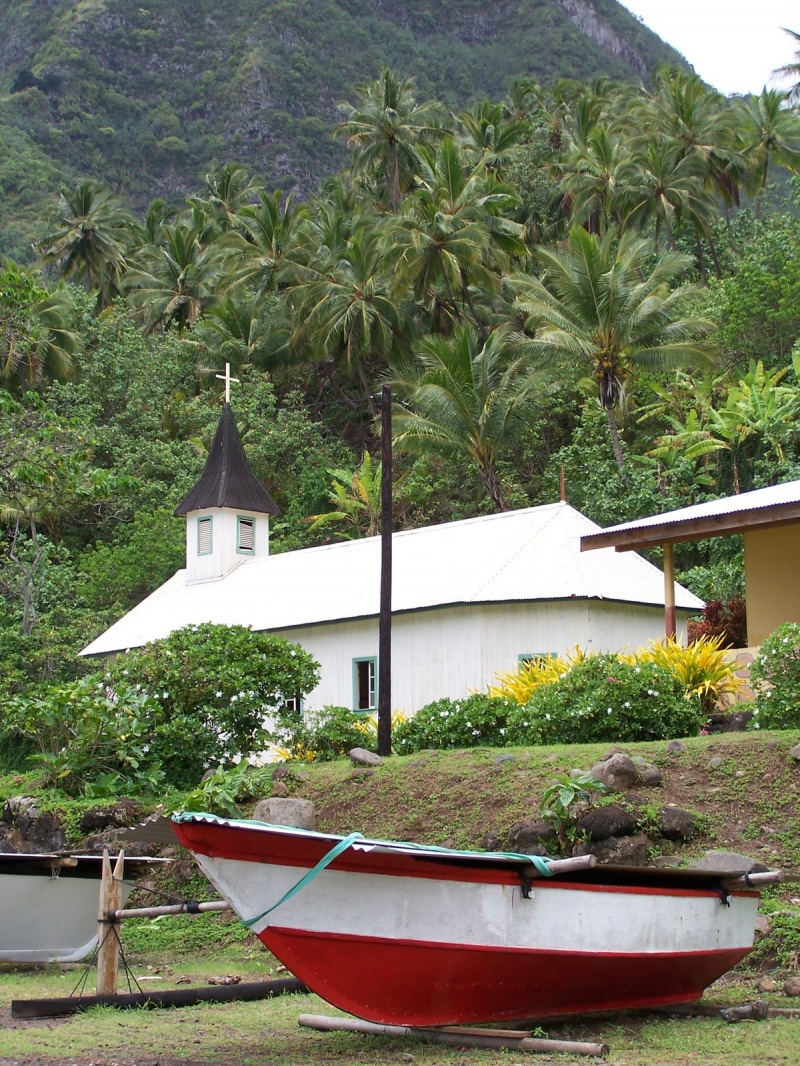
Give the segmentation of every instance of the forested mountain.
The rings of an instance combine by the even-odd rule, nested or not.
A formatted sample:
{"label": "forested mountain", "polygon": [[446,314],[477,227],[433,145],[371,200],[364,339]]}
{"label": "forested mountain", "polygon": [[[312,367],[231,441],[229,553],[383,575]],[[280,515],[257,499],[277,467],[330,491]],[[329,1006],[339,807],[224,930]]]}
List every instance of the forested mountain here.
{"label": "forested mountain", "polygon": [[681,58],[615,0],[315,0],[233,0],[225,5],[199,0],[5,0],[0,7],[0,253],[29,259],[31,235],[40,231],[43,204],[52,204],[60,183],[88,176],[103,181],[141,208],[156,196],[175,201],[194,191],[213,164],[234,160],[251,166],[270,187],[312,193],[321,178],[347,164],[344,146],[331,137],[341,100],[354,100],[354,85],[372,80],[385,65],[414,77],[420,98],[438,99],[450,107],[463,107],[481,97],[500,98],[513,77],[526,76],[548,85],[563,77],[583,81],[601,75],[624,81],[648,80],[660,63],[684,64]]}

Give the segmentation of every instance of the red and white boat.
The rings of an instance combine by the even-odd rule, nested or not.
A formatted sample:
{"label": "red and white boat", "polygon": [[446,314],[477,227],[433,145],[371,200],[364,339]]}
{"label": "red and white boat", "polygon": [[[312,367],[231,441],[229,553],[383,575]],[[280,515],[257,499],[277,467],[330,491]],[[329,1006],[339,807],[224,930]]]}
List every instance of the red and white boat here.
{"label": "red and white boat", "polygon": [[173,817],[177,839],[194,853],[202,870],[269,950],[309,988],[334,1006],[369,1021],[416,1026],[464,1024],[668,1004],[697,999],[708,985],[747,955],[752,946],[759,896],[755,888],[725,888],[724,875],[685,870],[602,866],[577,870],[554,862],[555,877],[542,876],[541,860],[501,853],[460,852],[405,843],[336,836],[250,821],[187,813]]}

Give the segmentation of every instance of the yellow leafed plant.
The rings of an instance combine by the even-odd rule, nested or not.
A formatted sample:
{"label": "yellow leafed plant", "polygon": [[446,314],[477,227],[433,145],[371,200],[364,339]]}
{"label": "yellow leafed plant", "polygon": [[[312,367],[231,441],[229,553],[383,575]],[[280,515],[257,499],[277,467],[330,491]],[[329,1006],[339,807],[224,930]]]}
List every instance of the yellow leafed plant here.
{"label": "yellow leafed plant", "polygon": [[688,696],[699,695],[704,710],[711,711],[724,699],[737,693],[743,687],[743,681],[736,676],[736,664],[728,658],[721,646],[722,640],[721,636],[711,637],[704,636],[697,641],[685,647],[673,639],[651,643],[648,647],[637,652],[637,658],[641,661],[650,661],[667,668],[682,682]]}
{"label": "yellow leafed plant", "polygon": [[498,685],[488,686],[488,694],[493,697],[507,697],[522,705],[526,704],[534,692],[540,685],[556,681],[569,671],[576,663],[581,662],[588,657],[588,652],[576,645],[571,652],[567,652],[562,656],[539,656],[520,662],[517,671],[495,675]]}

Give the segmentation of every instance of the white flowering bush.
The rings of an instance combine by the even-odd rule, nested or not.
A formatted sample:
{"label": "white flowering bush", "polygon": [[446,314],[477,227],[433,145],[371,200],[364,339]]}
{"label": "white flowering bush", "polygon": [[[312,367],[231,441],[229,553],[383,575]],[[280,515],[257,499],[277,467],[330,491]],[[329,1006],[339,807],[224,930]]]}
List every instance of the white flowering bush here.
{"label": "white flowering bush", "polygon": [[172,787],[196,786],[205,770],[232,762],[236,756],[247,757],[265,750],[274,739],[275,726],[282,720],[285,699],[305,696],[319,681],[319,665],[304,649],[279,637],[251,631],[248,627],[202,624],[185,627],[166,638],[120,656],[111,668],[109,679],[112,685],[119,679],[134,683],[153,698],[158,710],[150,719],[150,756],[160,763]]}
{"label": "white flowering bush", "polygon": [[512,699],[477,693],[459,700],[442,698],[421,708],[414,716],[399,724],[393,735],[393,748],[396,753],[405,754],[429,748],[438,750],[484,746],[501,747],[507,745],[506,730],[508,715],[515,705]]}
{"label": "white flowering bush", "polygon": [[755,696],[754,717],[751,724],[752,728],[800,729],[800,626],[796,623],[784,623],[765,639],[751,668],[750,680]]}
{"label": "white flowering bush", "polygon": [[511,744],[593,743],[664,739],[697,735],[703,723],[703,714],[699,698],[695,695],[688,695],[679,679],[669,669],[652,662],[625,662],[610,653],[591,657],[574,665],[558,680],[539,686],[526,704],[514,707],[508,719],[507,736]]}

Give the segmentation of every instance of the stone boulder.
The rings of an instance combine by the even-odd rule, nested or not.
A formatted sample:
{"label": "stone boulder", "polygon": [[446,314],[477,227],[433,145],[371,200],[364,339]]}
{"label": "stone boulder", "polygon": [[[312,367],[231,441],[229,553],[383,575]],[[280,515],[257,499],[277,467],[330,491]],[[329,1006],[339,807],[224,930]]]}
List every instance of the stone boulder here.
{"label": "stone boulder", "polygon": [[588,835],[590,841],[601,841],[613,837],[626,836],[634,834],[637,828],[637,820],[631,812],[620,806],[613,804],[593,808],[584,813],[577,821],[577,828]]}
{"label": "stone boulder", "polygon": [[547,843],[555,840],[555,835],[551,827],[542,821],[521,821],[514,824],[509,831],[508,837],[509,843],[509,850],[522,854],[544,856],[549,854]]}
{"label": "stone boulder", "polygon": [[630,756],[624,753],[619,752],[612,754],[609,758],[595,764],[589,772],[590,776],[602,782],[611,793],[621,793],[632,787],[638,780],[638,770]]}
{"label": "stone boulder", "polygon": [[754,872],[763,872],[768,868],[757,860],[743,854],[722,850],[708,851],[698,860],[691,863],[688,868],[732,875]]}
{"label": "stone boulder", "polygon": [[661,836],[669,840],[678,841],[687,841],[691,839],[695,832],[697,824],[697,815],[690,811],[671,805],[667,805],[660,810],[658,818],[658,825]]}
{"label": "stone boulder", "polygon": [[631,836],[611,837],[605,840],[584,842],[575,846],[572,851],[572,855],[594,855],[599,863],[638,866],[646,866],[648,862],[648,854],[651,844],[648,838],[643,833]]}
{"label": "stone boulder", "polygon": [[93,808],[85,812],[79,821],[79,828],[82,834],[97,833],[107,829],[120,828],[125,828],[133,825],[143,817],[143,807],[131,799],[123,798],[118,800],[112,806]]}
{"label": "stone boulder", "polygon": [[285,798],[271,797],[262,800],[257,804],[253,816],[254,820],[280,825],[310,830],[315,829],[315,809],[312,801],[296,798]]}
{"label": "stone boulder", "polygon": [[15,796],[8,799],[4,805],[0,817],[4,827],[2,847],[8,852],[22,852],[31,854],[57,852],[63,850],[66,845],[66,835],[57,814],[46,811],[40,813],[35,797],[26,796]]}
{"label": "stone boulder", "polygon": [[357,765],[372,767],[381,766],[383,762],[382,758],[375,753],[363,748],[358,747],[350,750],[348,753],[349,758]]}

